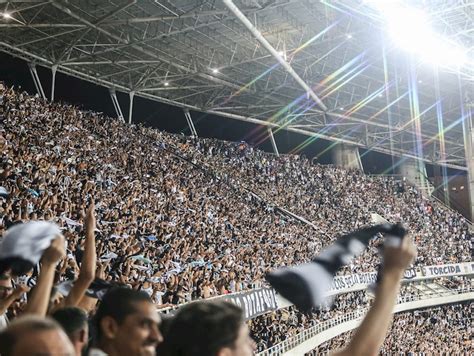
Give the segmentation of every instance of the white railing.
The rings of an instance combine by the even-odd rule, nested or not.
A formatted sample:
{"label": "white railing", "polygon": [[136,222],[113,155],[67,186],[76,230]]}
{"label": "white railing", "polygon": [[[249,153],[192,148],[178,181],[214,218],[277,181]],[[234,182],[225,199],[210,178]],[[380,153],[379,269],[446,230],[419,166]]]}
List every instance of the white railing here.
{"label": "white railing", "polygon": [[258,354],[263,356],[270,355],[280,355],[285,352],[290,350],[297,346],[303,342],[317,335],[322,332],[345,322],[362,318],[367,312],[367,308],[362,308],[355,311],[341,315],[340,315],[335,318],[320,322],[312,327],[307,329],[288,339]]}
{"label": "white railing", "polygon": [[[301,332],[274,346],[257,354],[259,356],[281,355],[324,331],[346,322],[362,319],[365,315],[368,309],[369,308],[362,308],[357,310],[319,323],[310,328],[306,329]],[[470,286],[452,290],[439,291],[441,292],[435,295],[439,297],[468,293],[474,291],[473,287]],[[411,295],[398,296],[397,303],[398,304],[433,298],[433,295],[429,295],[427,299],[425,295]]]}

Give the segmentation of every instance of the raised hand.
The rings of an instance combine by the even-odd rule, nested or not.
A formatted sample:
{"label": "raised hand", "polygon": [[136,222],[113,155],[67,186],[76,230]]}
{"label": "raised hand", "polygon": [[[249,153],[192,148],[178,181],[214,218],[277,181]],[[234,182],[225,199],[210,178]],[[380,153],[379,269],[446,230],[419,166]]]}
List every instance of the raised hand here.
{"label": "raised hand", "polygon": [[48,249],[46,249],[43,255],[41,260],[43,264],[55,264],[61,260],[66,256],[65,240],[63,235],[58,235],[52,242]]}
{"label": "raised hand", "polygon": [[15,296],[15,299],[19,299],[22,295],[29,292],[31,288],[26,285],[18,285],[15,289],[12,294]]}
{"label": "raised hand", "polygon": [[95,204],[92,200],[91,203],[88,208],[86,213],[85,220],[86,233],[93,233],[96,228],[95,208]]}

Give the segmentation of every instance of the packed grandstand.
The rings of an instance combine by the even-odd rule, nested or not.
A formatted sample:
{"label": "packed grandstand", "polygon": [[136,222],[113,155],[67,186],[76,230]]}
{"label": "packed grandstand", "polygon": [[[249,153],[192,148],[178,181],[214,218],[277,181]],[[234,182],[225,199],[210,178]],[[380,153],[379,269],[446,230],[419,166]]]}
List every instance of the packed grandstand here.
{"label": "packed grandstand", "polygon": [[[332,244],[338,236],[371,224],[374,213],[392,223],[403,222],[411,233],[418,250],[418,255],[412,266],[415,276],[427,276],[425,267],[450,265],[465,269],[462,273],[446,271],[431,272],[438,288],[447,293],[472,290],[472,281],[469,277],[473,250],[469,222],[458,213],[423,195],[413,186],[393,177],[373,176],[331,165],[319,165],[299,155],[275,155],[255,149],[247,144],[172,134],[139,125],[132,125],[66,104],[48,101],[2,85],[0,91],[2,170],[0,174],[2,190],[1,234],[22,223],[40,220],[51,221],[59,226],[67,243],[66,254],[55,270],[53,304],[61,299],[61,287],[79,278],[85,261],[94,261],[96,268],[94,275],[107,286],[118,284],[149,294],[158,309],[167,312],[181,305],[197,300],[236,295],[269,289],[264,275],[276,268],[308,262],[324,248]],[[387,354],[472,353],[472,303],[464,302],[397,314],[381,352]],[[263,352],[295,337],[306,330],[371,305],[373,297],[366,284],[355,290],[341,288],[333,306],[324,306],[308,314],[303,314],[290,305],[257,309],[246,319],[258,352]],[[28,298],[22,296],[38,283],[38,271],[32,271],[15,281],[19,298],[2,311],[3,326],[25,310]],[[339,277],[375,272],[380,261],[377,245],[372,243],[369,250],[340,271]],[[411,275],[401,287],[399,303],[438,296],[432,287],[420,287],[409,282]],[[310,354],[323,354],[343,346],[351,335],[346,333],[320,344]],[[91,220],[95,220],[95,257],[91,257],[85,233]],[[92,317],[96,309],[94,302],[84,307]],[[435,343],[431,339],[440,334],[446,335]],[[88,208],[95,202],[95,213]]]}

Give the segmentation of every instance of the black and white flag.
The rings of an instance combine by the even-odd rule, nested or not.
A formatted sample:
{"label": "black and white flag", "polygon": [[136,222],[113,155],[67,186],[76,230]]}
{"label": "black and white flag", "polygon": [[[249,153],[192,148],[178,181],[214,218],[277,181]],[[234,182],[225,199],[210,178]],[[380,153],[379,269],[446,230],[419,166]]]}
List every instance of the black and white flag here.
{"label": "black and white flag", "polygon": [[[332,304],[332,300],[326,296],[331,287],[335,273],[342,267],[350,263],[353,258],[361,254],[367,247],[371,239],[380,233],[385,234],[385,243],[394,244],[400,244],[407,231],[401,224],[382,224],[371,227],[364,228],[340,237],[334,244],[325,249],[310,263],[305,264],[293,267],[284,267],[276,270],[268,274],[266,278],[275,289],[281,295],[303,311],[309,311],[324,303]],[[382,263],[379,269],[384,267]]]}
{"label": "black and white flag", "polygon": [[[86,296],[97,299],[102,300],[103,296],[112,288],[117,286],[119,284],[109,282],[102,279],[96,277],[94,281],[90,285],[86,292]],[[55,290],[59,293],[65,297],[67,297],[71,291],[72,288],[75,281],[69,280],[62,282],[55,286]]]}

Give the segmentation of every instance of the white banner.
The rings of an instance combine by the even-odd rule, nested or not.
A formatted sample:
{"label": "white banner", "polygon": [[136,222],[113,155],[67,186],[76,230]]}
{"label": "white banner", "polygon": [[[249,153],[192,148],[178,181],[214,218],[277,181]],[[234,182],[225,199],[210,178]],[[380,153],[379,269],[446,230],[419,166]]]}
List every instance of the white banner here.
{"label": "white banner", "polygon": [[472,273],[472,263],[458,263],[454,264],[448,264],[442,265],[428,266],[422,267],[422,272],[423,276],[428,277],[435,277],[450,276],[463,275],[467,273]]}
{"label": "white banner", "polygon": [[334,278],[333,285],[330,292],[338,292],[351,289],[361,287],[359,288],[365,287],[371,284],[376,282],[377,276],[377,272],[364,272],[366,273],[361,273],[342,276],[338,276]]}

